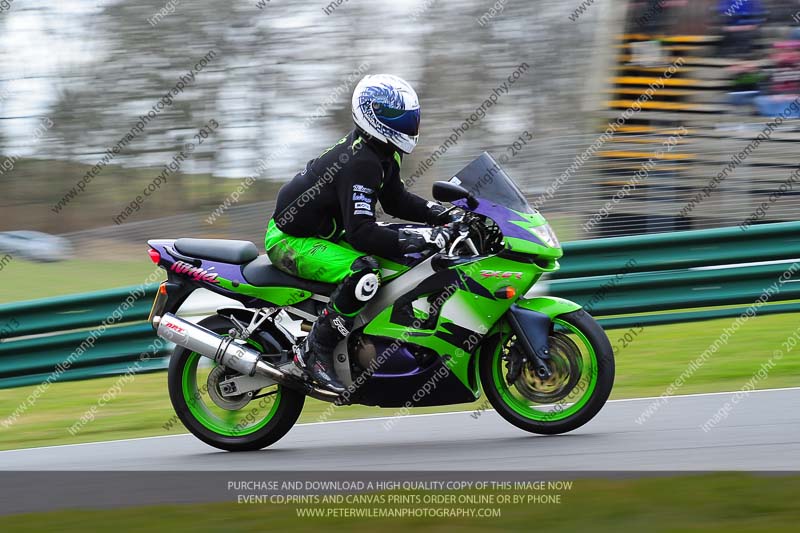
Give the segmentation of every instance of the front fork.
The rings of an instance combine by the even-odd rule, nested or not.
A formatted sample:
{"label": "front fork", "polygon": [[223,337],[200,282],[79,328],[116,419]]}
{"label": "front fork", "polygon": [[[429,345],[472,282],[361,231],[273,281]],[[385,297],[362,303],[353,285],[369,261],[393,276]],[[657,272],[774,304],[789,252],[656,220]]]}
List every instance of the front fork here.
{"label": "front fork", "polygon": [[506,379],[509,384],[516,382],[525,364],[532,362],[537,376],[543,380],[547,380],[553,375],[548,363],[550,359],[549,338],[553,325],[551,318],[546,314],[521,307],[515,304],[508,311],[506,316],[512,331],[515,335],[518,342],[511,350],[510,357]]}
{"label": "front fork", "polygon": [[534,362],[536,374],[545,379],[551,376],[552,372],[548,363],[550,359],[549,342],[549,337],[553,329],[553,321],[557,316],[580,310],[580,305],[565,299],[549,296],[538,296],[530,299],[522,298],[512,305],[506,315],[508,323],[522,348],[512,349],[507,381],[512,384],[519,376],[524,364],[529,361]]}

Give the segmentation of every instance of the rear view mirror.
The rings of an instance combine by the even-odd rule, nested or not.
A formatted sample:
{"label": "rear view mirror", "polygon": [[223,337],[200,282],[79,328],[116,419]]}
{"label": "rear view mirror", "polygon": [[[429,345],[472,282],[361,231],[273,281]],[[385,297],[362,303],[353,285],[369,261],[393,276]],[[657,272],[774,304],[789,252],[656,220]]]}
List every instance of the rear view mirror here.
{"label": "rear view mirror", "polygon": [[433,184],[432,192],[434,200],[451,203],[458,200],[466,199],[469,208],[473,209],[478,206],[478,202],[468,190],[454,183],[442,181],[438,181]]}

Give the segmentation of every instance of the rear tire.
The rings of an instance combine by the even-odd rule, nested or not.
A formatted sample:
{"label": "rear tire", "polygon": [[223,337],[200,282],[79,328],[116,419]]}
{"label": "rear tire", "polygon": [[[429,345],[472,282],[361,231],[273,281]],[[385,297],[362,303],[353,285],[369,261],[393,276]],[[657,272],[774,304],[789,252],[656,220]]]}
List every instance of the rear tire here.
{"label": "rear tire", "polygon": [[[242,412],[253,413],[258,405],[250,406],[256,402],[262,402],[269,410],[262,419],[246,427],[240,422],[235,425],[225,425],[226,421],[213,414],[203,399],[202,385],[198,386],[197,369],[199,361],[208,359],[185,348],[176,347],[169,364],[168,381],[170,398],[176,414],[187,429],[200,440],[214,447],[229,451],[250,451],[262,449],[274,443],[284,436],[293,426],[301,414],[306,395],[279,385],[270,388],[268,392],[277,391],[271,396],[252,400],[238,411],[229,411],[232,417],[241,415]],[[198,324],[218,334],[226,334],[234,325],[227,319],[216,315],[201,320]],[[264,403],[271,398],[273,403]],[[248,420],[247,414],[244,420]]]}
{"label": "rear tire", "polygon": [[[587,354],[586,363],[581,363],[582,381],[572,385],[572,391],[580,393],[582,388],[584,396],[572,398],[559,407],[559,403],[542,403],[546,407],[541,411],[536,408],[537,404],[524,397],[518,397],[514,391],[517,385],[509,386],[506,380],[506,367],[503,358],[503,339],[498,335],[484,345],[479,364],[480,379],[487,398],[500,416],[519,428],[536,434],[558,434],[571,431],[585,424],[595,416],[605,404],[613,387],[615,366],[612,347],[603,329],[586,311],[580,310],[559,316],[553,321],[580,342],[572,341],[576,347],[583,342]],[[556,354],[556,347],[551,333],[551,354]],[[568,342],[561,346],[569,346]]]}

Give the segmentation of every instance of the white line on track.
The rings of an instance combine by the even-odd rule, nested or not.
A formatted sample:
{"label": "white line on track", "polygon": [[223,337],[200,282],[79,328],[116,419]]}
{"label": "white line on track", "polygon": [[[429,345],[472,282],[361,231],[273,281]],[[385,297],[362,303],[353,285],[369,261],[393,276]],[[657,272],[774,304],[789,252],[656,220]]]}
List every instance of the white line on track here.
{"label": "white line on track", "polygon": [[[340,420],[321,422],[309,422],[297,424],[295,426],[308,426],[337,424],[387,420],[431,417],[469,414],[471,410],[449,412],[378,417]],[[44,446],[6,450],[0,450],[0,454],[33,450],[52,449],[103,444],[109,444],[189,436],[190,432],[181,434],[154,436],[71,444]],[[727,391],[723,392],[701,393],[668,396],[668,398],[686,398],[727,395],[735,394],[742,391]],[[800,387],[785,387],[770,389],[758,389],[750,391],[749,394],[760,393],[767,393],[785,391],[799,391]],[[660,395],[651,397],[633,398],[610,400],[606,403],[616,403],[646,401],[661,399]],[[494,411],[494,409],[486,409],[483,411]]]}

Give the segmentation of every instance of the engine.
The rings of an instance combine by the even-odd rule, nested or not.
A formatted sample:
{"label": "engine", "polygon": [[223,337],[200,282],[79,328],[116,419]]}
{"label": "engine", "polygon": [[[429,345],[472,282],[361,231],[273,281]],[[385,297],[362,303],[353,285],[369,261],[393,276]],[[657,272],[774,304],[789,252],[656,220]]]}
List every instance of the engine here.
{"label": "engine", "polygon": [[426,356],[410,345],[401,343],[399,341],[366,335],[358,335],[351,342],[350,353],[354,356],[352,360],[357,366],[360,371],[370,371],[375,374],[407,374],[419,369],[425,362]]}

